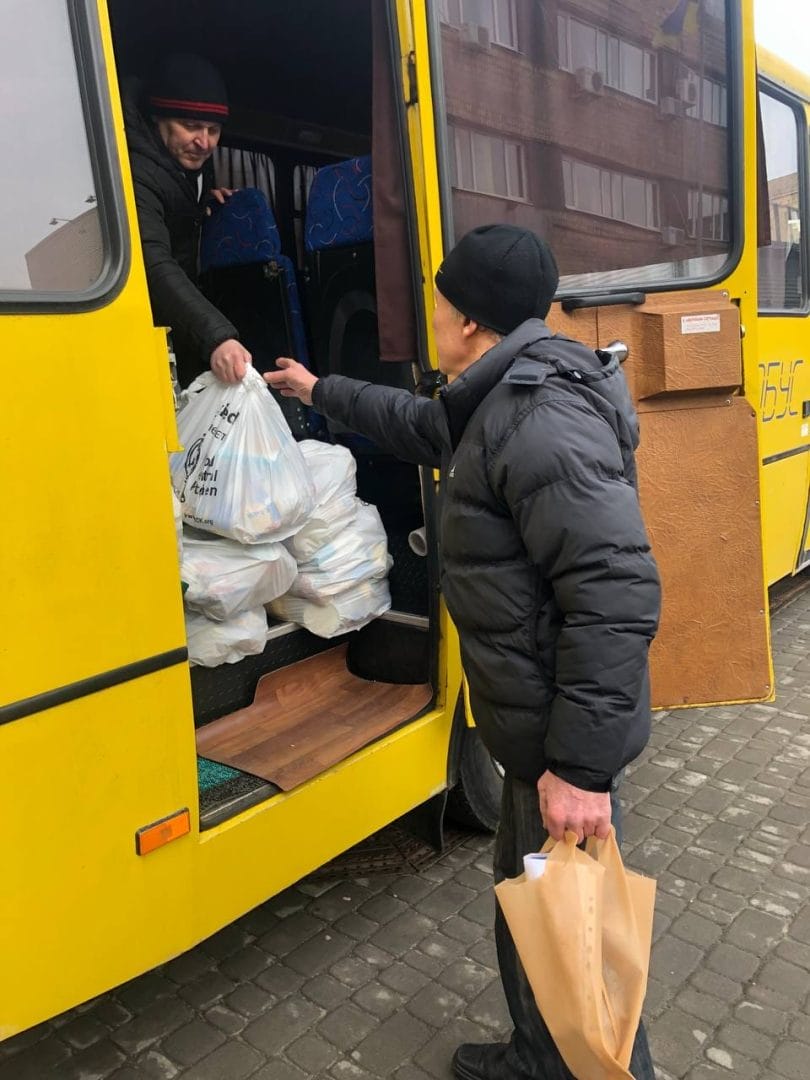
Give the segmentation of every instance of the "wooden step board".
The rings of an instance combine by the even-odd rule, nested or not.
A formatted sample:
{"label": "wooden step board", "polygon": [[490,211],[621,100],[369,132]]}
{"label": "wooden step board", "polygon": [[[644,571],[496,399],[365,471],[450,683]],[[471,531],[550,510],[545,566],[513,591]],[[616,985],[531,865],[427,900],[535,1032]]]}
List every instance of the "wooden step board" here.
{"label": "wooden step board", "polygon": [[203,756],[260,777],[288,791],[328,769],[421,712],[431,701],[432,691],[430,685],[401,685],[363,680],[346,669],[346,644],[262,676],[258,684],[253,704],[203,726],[196,732],[197,752]]}

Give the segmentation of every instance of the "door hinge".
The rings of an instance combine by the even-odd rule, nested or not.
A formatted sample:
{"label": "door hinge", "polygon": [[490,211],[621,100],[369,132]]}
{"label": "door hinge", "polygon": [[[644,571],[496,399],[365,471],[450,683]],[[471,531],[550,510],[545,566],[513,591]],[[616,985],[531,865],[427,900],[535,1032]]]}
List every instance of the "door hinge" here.
{"label": "door hinge", "polygon": [[418,92],[415,57],[415,53],[412,50],[408,55],[406,61],[407,87],[406,106],[410,107],[418,103]]}

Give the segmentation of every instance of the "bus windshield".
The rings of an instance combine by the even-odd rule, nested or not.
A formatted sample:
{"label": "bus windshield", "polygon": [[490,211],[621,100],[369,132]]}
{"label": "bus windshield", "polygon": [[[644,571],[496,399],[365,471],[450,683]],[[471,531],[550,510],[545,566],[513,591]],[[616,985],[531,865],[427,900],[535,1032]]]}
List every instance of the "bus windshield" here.
{"label": "bus windshield", "polygon": [[499,220],[532,228],[549,240],[559,260],[562,291],[676,283],[718,276],[732,249],[729,58],[726,0],[435,0],[434,23],[442,81],[438,91],[446,185],[445,204],[452,220],[452,239],[481,224]]}

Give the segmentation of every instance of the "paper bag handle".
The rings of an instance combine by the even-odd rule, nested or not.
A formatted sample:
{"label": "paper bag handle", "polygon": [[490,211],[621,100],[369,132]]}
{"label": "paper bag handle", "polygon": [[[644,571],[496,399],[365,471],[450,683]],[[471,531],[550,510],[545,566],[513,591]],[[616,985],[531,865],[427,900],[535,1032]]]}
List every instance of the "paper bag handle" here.
{"label": "paper bag handle", "polygon": [[[615,828],[611,826],[609,836],[605,839],[600,839],[594,836],[588,837],[585,842],[585,851],[595,859],[600,862],[600,853],[604,851],[606,846],[618,848],[616,837]],[[575,833],[569,830],[565,832],[563,841],[558,841],[549,836],[540,850],[540,854],[550,854],[562,842],[569,849],[577,846],[577,837]]]}

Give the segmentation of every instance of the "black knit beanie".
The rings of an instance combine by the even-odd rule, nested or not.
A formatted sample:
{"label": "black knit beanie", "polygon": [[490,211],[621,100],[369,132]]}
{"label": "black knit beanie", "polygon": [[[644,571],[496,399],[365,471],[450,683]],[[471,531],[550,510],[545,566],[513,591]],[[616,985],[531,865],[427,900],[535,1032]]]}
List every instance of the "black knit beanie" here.
{"label": "black knit beanie", "polygon": [[165,56],[157,63],[147,84],[146,105],[151,116],[191,119],[216,123],[225,123],[229,114],[226,87],[220,74],[208,60],[194,54],[176,53]]}
{"label": "black knit beanie", "polygon": [[438,269],[435,280],[438,291],[459,311],[468,318],[503,335],[510,333],[529,318],[545,318],[557,289],[559,275],[555,259],[548,245],[530,230],[511,225],[493,224],[476,228],[466,234],[447,255]]}

